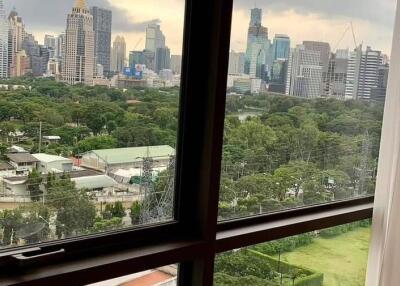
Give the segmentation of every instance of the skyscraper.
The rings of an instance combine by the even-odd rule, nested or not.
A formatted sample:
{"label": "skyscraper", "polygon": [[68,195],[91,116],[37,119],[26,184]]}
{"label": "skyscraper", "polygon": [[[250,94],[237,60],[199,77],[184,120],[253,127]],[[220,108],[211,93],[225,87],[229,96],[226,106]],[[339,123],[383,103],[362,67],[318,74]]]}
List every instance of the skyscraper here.
{"label": "skyscraper", "polygon": [[134,68],[136,64],[144,64],[144,55],[143,51],[130,51],[129,54],[129,67]]}
{"label": "skyscraper", "polygon": [[369,47],[363,52],[362,50],[362,46],[359,46],[354,52],[350,53],[348,68],[347,72],[346,91],[346,99],[360,99],[367,100],[371,99],[372,90],[379,86],[379,76],[381,66],[382,68],[383,58],[381,51],[374,50]]}
{"label": "skyscraper", "polygon": [[147,28],[146,29],[146,40],[145,49],[154,53],[156,53],[157,48],[165,48],[165,37],[163,33],[160,28],[160,25],[154,24],[149,24]]}
{"label": "skyscraper", "polygon": [[39,45],[32,34],[26,34],[23,42],[22,47],[26,52],[29,57],[30,61],[30,68],[33,76],[43,76],[47,71],[48,64],[50,56],[50,53],[48,47],[41,45]]}
{"label": "skyscraper", "polygon": [[288,71],[286,85],[286,94],[293,96],[296,96],[309,98],[313,98],[321,96],[322,72],[322,68],[320,65],[320,53],[317,51],[307,50],[304,45],[299,45],[291,51],[288,63]]}
{"label": "skyscraper", "polygon": [[0,0],[0,78],[7,78],[8,76],[8,28],[9,28],[5,10],[4,7],[4,0]]}
{"label": "skyscraper", "polygon": [[329,61],[329,66],[327,75],[328,81],[328,97],[344,100],[345,99],[346,81],[347,76],[348,60],[349,50],[337,50],[336,53],[332,53],[331,57]]}
{"label": "skyscraper", "polygon": [[156,70],[155,70],[158,74],[161,70],[166,69],[170,69],[170,50],[168,47],[165,47],[161,48],[157,48],[156,53],[156,58],[155,56],[156,62]]}
{"label": "skyscraper", "polygon": [[250,26],[260,26],[262,23],[262,9],[256,8],[252,9],[251,10],[251,15]]}
{"label": "skyscraper", "polygon": [[305,49],[318,52],[320,55],[320,62],[319,64],[322,68],[322,76],[321,95],[323,96],[327,96],[329,91],[328,75],[329,61],[331,53],[331,49],[329,43],[314,41],[304,41],[303,44],[305,47]]}
{"label": "skyscraper", "polygon": [[181,74],[182,56],[180,55],[171,55],[171,70],[176,74]]}
{"label": "skyscraper", "polygon": [[126,49],[126,45],[125,40],[123,36],[117,36],[114,41],[113,43],[112,54],[111,65],[111,69],[116,72],[122,72],[125,66]]}
{"label": "skyscraper", "polygon": [[290,37],[286,35],[280,34],[276,34],[273,40],[272,51],[272,58],[274,61],[278,59],[284,59],[288,60],[290,52]]}
{"label": "skyscraper", "polygon": [[58,38],[52,35],[45,35],[44,40],[44,46],[45,46],[49,49],[50,57],[51,58],[55,58],[56,56],[57,39]]}
{"label": "skyscraper", "polygon": [[245,69],[245,73],[250,75],[251,77],[255,77],[267,80],[267,74],[272,64],[271,53],[270,48],[271,44],[268,38],[268,28],[262,26],[262,10],[257,8],[251,9],[251,16],[250,25],[248,29],[247,47],[246,52]]}
{"label": "skyscraper", "polygon": [[229,66],[228,73],[231,74],[242,74],[244,73],[245,61],[245,54],[243,53],[238,53],[234,51],[231,51],[229,57]]}
{"label": "skyscraper", "polygon": [[383,52],[371,49],[371,47],[367,47],[366,51],[362,53],[360,68],[358,84],[358,90],[357,99],[363,99],[367,100],[371,98],[371,92],[373,88],[378,86],[379,76],[379,68],[381,67],[383,59],[382,58],[382,53]]}
{"label": "skyscraper", "polygon": [[95,36],[95,51],[96,63],[102,65],[104,72],[109,72],[111,67],[111,42],[112,20],[112,11],[105,9],[97,7],[91,7],[90,11],[93,17],[93,24]]}
{"label": "skyscraper", "polygon": [[287,60],[283,58],[279,58],[281,59],[276,59],[273,63],[271,70],[271,76],[270,81],[268,86],[268,90],[272,92],[281,93],[285,93],[287,70],[288,60]]}
{"label": "skyscraper", "polygon": [[85,0],[76,0],[76,1],[71,14],[68,14],[67,21],[66,33],[65,35],[64,56],[62,68],[62,77],[64,81],[70,84],[82,83],[92,85],[93,81],[95,67],[94,44],[93,17],[87,7]]}
{"label": "skyscraper", "polygon": [[22,72],[16,71],[17,65],[16,57],[18,52],[22,51],[22,44],[26,34],[25,30],[25,26],[21,17],[20,17],[14,8],[9,15],[8,20],[9,24],[8,41],[8,58],[9,76],[12,77],[16,76]]}

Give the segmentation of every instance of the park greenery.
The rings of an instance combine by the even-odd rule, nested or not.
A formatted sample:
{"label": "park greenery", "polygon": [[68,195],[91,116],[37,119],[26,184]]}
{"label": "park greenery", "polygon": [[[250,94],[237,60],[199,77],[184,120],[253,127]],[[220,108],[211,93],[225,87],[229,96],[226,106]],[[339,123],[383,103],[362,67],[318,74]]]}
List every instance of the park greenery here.
{"label": "park greenery", "polygon": [[[310,286],[320,286],[327,285],[331,286],[348,285],[354,286],[363,284],[365,277],[366,258],[368,250],[368,234],[370,227],[370,221],[366,220],[345,225],[322,230],[318,232],[314,232],[295,236],[257,245],[244,249],[227,252],[217,256],[215,266],[214,286],[227,286],[246,285],[243,283],[252,283],[256,285],[272,286],[283,285]],[[336,271],[340,264],[348,266],[345,277],[341,277],[345,273]],[[313,261],[308,261],[310,257],[314,257]],[[327,257],[320,256],[324,253]],[[325,265],[320,268],[320,264]]]}
{"label": "park greenery", "polygon": [[[351,198],[373,193],[383,112],[383,104],[354,101],[341,101],[333,99],[305,99],[267,94],[227,97],[226,114],[220,191],[219,218],[226,219]],[[107,87],[70,86],[50,79],[27,78],[4,81],[0,83],[22,85],[19,89],[0,90],[0,156],[3,160],[9,146],[16,144],[33,153],[39,152],[39,132],[41,126],[42,135],[56,135],[61,137],[60,143],[40,146],[41,152],[71,157],[93,149],[162,145],[176,147],[178,122],[179,92],[178,88],[121,90]],[[90,191],[78,189],[66,174],[45,176],[33,171],[28,178],[29,191],[32,202],[13,209],[0,211],[0,242],[5,247],[22,243],[30,243],[118,229],[127,226],[126,219],[130,220],[132,226],[141,223],[142,206],[140,201],[135,202],[127,209],[120,202],[103,206],[96,204]],[[277,261],[276,256],[283,252],[289,253],[301,247],[313,244],[317,237],[333,238],[353,228],[346,226],[303,235],[255,246],[250,249],[224,254],[217,258],[215,284],[219,286],[252,284],[257,285],[277,285],[283,279],[288,285],[319,286],[323,278],[321,273],[299,266]],[[161,176],[152,183],[156,194],[166,190],[169,180],[165,176]],[[14,135],[18,131],[24,132],[26,138],[18,143]],[[173,169],[164,173],[174,175]],[[243,119],[243,114],[252,115]]]}

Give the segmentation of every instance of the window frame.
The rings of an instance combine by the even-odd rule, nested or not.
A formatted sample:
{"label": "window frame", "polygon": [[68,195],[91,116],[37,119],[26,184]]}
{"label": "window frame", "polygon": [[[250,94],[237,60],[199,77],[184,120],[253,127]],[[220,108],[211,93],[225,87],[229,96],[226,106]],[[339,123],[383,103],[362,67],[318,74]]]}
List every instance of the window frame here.
{"label": "window frame", "polygon": [[77,285],[92,283],[174,263],[180,263],[178,285],[213,285],[214,263],[215,255],[221,252],[302,233],[352,222],[372,217],[373,196],[262,215],[242,218],[224,222],[218,222],[218,209],[220,174],[225,113],[226,88],[229,56],[233,0],[186,0],[179,122],[176,166],[175,213],[175,220],[167,223],[114,231],[44,243],[38,245],[44,253],[62,248],[66,250],[65,256],[56,261],[49,259],[33,265],[19,266],[13,261],[5,258],[11,253],[27,251],[36,245],[0,251],[0,267],[5,270],[0,273],[0,285],[71,285],[71,281],[76,281]]}

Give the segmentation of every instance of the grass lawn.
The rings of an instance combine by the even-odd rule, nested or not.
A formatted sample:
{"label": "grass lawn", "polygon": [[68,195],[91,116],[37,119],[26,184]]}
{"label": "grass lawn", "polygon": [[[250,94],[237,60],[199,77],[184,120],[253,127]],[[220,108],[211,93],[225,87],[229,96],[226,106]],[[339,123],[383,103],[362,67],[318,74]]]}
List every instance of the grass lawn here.
{"label": "grass lawn", "polygon": [[297,249],[292,252],[282,254],[282,260],[293,264],[302,266],[319,272],[324,273],[324,286],[364,286],[370,236],[370,228],[358,228],[358,229],[330,239],[320,238],[316,239],[312,244]]}

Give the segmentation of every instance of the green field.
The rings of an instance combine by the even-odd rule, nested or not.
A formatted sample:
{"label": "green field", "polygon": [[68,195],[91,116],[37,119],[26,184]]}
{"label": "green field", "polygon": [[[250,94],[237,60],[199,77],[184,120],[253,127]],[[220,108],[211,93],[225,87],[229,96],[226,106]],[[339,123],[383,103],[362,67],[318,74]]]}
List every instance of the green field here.
{"label": "green field", "polygon": [[292,252],[282,254],[282,260],[296,265],[300,265],[314,270],[319,272],[324,273],[324,286],[364,286],[370,236],[370,228],[359,228],[331,239],[320,238],[316,239],[313,243],[307,246],[299,248]]}

